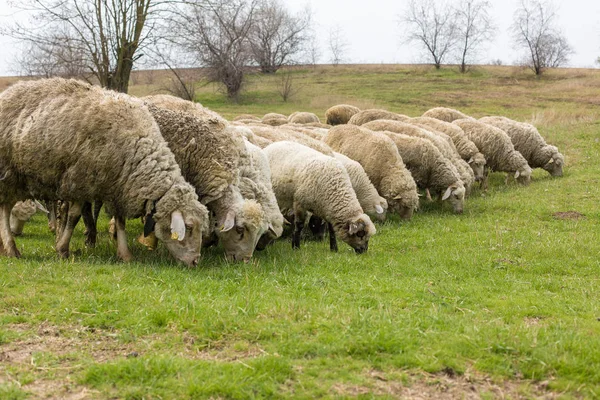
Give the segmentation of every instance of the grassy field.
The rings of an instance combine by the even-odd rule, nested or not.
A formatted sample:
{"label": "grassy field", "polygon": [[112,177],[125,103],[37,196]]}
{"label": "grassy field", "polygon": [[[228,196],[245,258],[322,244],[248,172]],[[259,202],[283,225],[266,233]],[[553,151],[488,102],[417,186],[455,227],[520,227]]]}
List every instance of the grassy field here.
{"label": "grassy field", "polygon": [[[327,243],[306,242],[300,251],[292,251],[289,241],[280,241],[247,264],[226,264],[219,248],[207,249],[199,268],[191,270],[176,264],[162,248],[150,253],[133,241],[142,228],[136,220],[127,225],[136,262],[125,264],[117,261],[115,245],[103,234],[96,249],[85,249],[80,226],[71,245],[76,254],[70,260],[58,260],[44,216],[38,214],[18,242],[23,259],[0,259],[0,398],[126,398],[130,399],[338,397],[479,398],[600,398],[600,185],[600,70],[556,70],[538,80],[525,70],[508,67],[480,67],[463,76],[451,68],[438,71],[422,66],[373,65],[307,68],[291,70],[300,93],[285,104],[276,92],[281,77],[250,76],[240,104],[229,103],[212,85],[200,85],[196,100],[229,118],[242,113],[313,111],[322,118],[326,109],[337,102],[382,108],[415,116],[434,106],[451,106],[478,117],[493,113],[534,122],[549,142],[558,146],[566,157],[565,177],[554,179],[538,169],[530,186],[504,185],[504,175],[492,174],[489,193],[474,192],[461,215],[453,215],[449,209],[426,203],[409,223],[393,218],[378,227],[367,254],[358,256],[342,242],[339,254],[329,253]],[[140,95],[157,92],[166,76],[161,73],[135,75],[130,93]],[[108,221],[104,218],[99,229],[105,232]]]}

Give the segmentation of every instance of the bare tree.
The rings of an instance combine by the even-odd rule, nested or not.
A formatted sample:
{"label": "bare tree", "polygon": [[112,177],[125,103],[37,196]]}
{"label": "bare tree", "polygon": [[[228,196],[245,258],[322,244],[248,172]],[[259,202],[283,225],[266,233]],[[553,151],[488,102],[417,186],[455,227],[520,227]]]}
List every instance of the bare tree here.
{"label": "bare tree", "polygon": [[194,54],[198,62],[209,70],[208,78],[213,81],[223,83],[228,98],[238,101],[245,77],[245,67],[253,60],[249,42],[249,34],[251,29],[258,0],[216,0],[207,3],[188,2],[178,14],[168,22],[172,40],[181,46],[184,51]]}
{"label": "bare tree", "polygon": [[281,74],[281,78],[279,86],[279,93],[285,103],[301,91],[301,87],[296,84],[292,74],[290,70],[285,71]]}
{"label": "bare tree", "polygon": [[515,44],[524,48],[527,52],[528,66],[533,70],[536,75],[542,75],[545,69],[564,65],[568,60],[573,51],[565,37],[556,26],[556,11],[552,4],[537,0],[522,0],[520,7],[515,14],[513,24],[511,28],[514,33],[514,40]]}
{"label": "bare tree", "polygon": [[459,51],[460,63],[460,71],[464,74],[467,70],[467,64],[473,61],[471,61],[481,45],[491,40],[496,31],[496,28],[491,19],[489,13],[491,2],[484,0],[462,0],[456,11],[456,31]]}
{"label": "bare tree", "polygon": [[329,32],[329,40],[328,44],[329,50],[331,54],[331,62],[334,67],[345,61],[345,54],[347,50],[348,44],[344,37],[344,32],[340,26],[336,26],[331,28]]}
{"label": "bare tree", "polygon": [[432,59],[436,69],[439,69],[444,59],[451,51],[454,47],[457,41],[457,28],[455,22],[455,11],[447,4],[440,5],[436,4],[434,0],[410,0],[406,14],[402,21],[406,24],[407,42],[411,43],[415,43],[423,47]]}
{"label": "bare tree", "polygon": [[292,63],[295,57],[300,54],[309,38],[308,34],[311,21],[311,13],[309,8],[294,16],[277,0],[263,0],[255,13],[255,21],[250,32],[249,38],[254,61],[260,66],[261,72],[269,74],[274,73],[282,66]]}
{"label": "bare tree", "polygon": [[164,2],[160,0],[79,0],[75,1],[55,0],[25,0],[15,4],[16,8],[29,12],[33,16],[28,23],[17,23],[2,31],[12,37],[27,42],[37,54],[50,54],[49,61],[59,61],[59,69],[70,63],[85,67],[98,81],[104,87],[122,92],[127,92],[131,72],[135,63],[141,56],[147,37],[152,34],[152,22],[159,13]]}
{"label": "bare tree", "polygon": [[310,64],[315,68],[321,57],[321,51],[316,35],[312,34],[310,38],[308,47],[307,52],[307,59]]}

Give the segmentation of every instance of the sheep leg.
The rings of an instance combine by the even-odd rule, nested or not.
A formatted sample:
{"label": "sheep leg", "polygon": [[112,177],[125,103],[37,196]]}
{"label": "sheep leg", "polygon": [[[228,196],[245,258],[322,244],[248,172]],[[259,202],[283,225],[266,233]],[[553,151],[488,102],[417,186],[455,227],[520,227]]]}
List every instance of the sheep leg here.
{"label": "sheep leg", "polygon": [[97,232],[96,221],[93,215],[92,204],[89,202],[84,202],[81,212],[83,221],[86,229],[84,233],[85,237],[85,245],[92,248],[95,247],[97,236]]}
{"label": "sheep leg", "polygon": [[103,205],[103,202],[101,201],[96,201],[94,202],[93,213],[93,218],[96,226],[97,226],[97,222],[99,218],[100,212]]}
{"label": "sheep leg", "polygon": [[55,201],[46,201],[46,206],[49,211],[48,216],[48,226],[49,230],[53,233],[55,233],[57,228],[57,222],[56,217],[57,209],[56,211],[57,202]]}
{"label": "sheep leg", "polygon": [[295,249],[299,249],[300,245],[301,233],[304,226],[305,217],[304,213],[300,212],[296,212],[294,217],[294,230],[292,240],[292,248]]}
{"label": "sheep leg", "polygon": [[332,224],[328,222],[327,224],[329,236],[330,246],[330,250],[336,252],[338,252],[338,248],[337,243],[335,232]]}
{"label": "sheep leg", "polygon": [[60,233],[60,237],[56,245],[56,249],[59,255],[63,258],[69,258],[69,247],[71,238],[74,230],[81,217],[82,207],[81,203],[76,203],[74,202],[69,204],[68,208],[68,212],[63,217],[64,223],[64,227]]}
{"label": "sheep leg", "polygon": [[426,199],[429,201],[433,201],[429,188],[426,188]]}
{"label": "sheep leg", "polygon": [[10,223],[11,229],[12,234],[13,232],[13,236],[18,236],[22,235],[25,224],[27,221],[16,219],[18,218],[13,218],[11,217]]}
{"label": "sheep leg", "polygon": [[56,242],[58,243],[62,237],[62,235],[66,228],[68,212],[69,212],[69,202],[64,201],[60,201],[57,205],[56,222],[56,231],[55,229],[56,237]]}
{"label": "sheep leg", "polygon": [[14,257],[19,258],[21,255],[17,248],[15,241],[10,229],[10,217],[11,211],[15,203],[10,204],[6,203],[0,205],[0,225],[1,253],[9,257]]}
{"label": "sheep leg", "polygon": [[126,262],[132,261],[133,257],[129,249],[128,248],[126,232],[125,230],[126,222],[125,218],[119,216],[115,216],[115,226],[117,238],[117,256]]}

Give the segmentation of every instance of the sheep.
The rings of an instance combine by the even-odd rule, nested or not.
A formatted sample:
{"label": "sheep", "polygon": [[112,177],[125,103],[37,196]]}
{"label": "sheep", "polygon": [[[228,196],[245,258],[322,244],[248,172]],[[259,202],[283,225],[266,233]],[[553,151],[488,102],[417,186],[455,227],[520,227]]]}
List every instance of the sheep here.
{"label": "sheep", "polygon": [[314,123],[320,123],[320,120],[316,114],[308,112],[295,112],[288,117],[288,121],[291,123],[303,124]]}
{"label": "sheep", "polygon": [[473,118],[457,110],[449,108],[441,107],[437,107],[429,110],[424,113],[421,117],[427,117],[436,119],[447,122],[452,122],[458,119],[473,119]]}
{"label": "sheep", "polygon": [[321,141],[325,134],[326,134],[327,130],[319,128],[310,128],[304,125],[296,124],[287,124],[279,126],[281,129],[285,129],[295,131],[310,137],[317,140]]}
{"label": "sheep", "polygon": [[519,122],[503,117],[483,117],[480,121],[494,126],[503,130],[510,138],[516,150],[522,154],[531,168],[542,168],[551,174],[551,176],[563,176],[564,157],[555,146],[548,145],[538,131],[533,125]]}
{"label": "sheep", "polygon": [[328,156],[333,156],[333,151],[323,142],[291,129],[287,129],[279,127],[250,127],[250,128],[256,136],[269,140],[272,142],[287,141],[293,141],[314,149]]}
{"label": "sheep", "polygon": [[532,170],[523,156],[514,147],[508,135],[500,129],[495,127],[473,119],[460,119],[452,122],[459,126],[475,144],[484,155],[486,159],[486,169],[485,176],[482,186],[487,190],[487,176],[490,171],[499,171],[513,173],[515,178],[519,182],[526,185],[530,182]]}
{"label": "sheep", "polygon": [[323,141],[335,151],[345,155],[361,164],[379,194],[387,200],[389,208],[398,213],[405,219],[410,219],[418,206],[418,196],[416,184],[410,173],[406,168],[393,141],[386,135],[353,125],[340,125],[330,129]]}
{"label": "sheep", "polygon": [[263,208],[268,225],[268,229],[259,240],[256,247],[257,250],[262,250],[271,242],[282,235],[283,231],[284,218],[279,209],[272,185],[271,180],[271,173],[268,159],[265,153],[258,147],[246,140],[245,145],[250,156],[247,163],[242,164],[240,167],[241,178],[239,187],[242,194],[245,199],[255,199]]}
{"label": "sheep", "polygon": [[258,121],[262,120],[258,117],[250,114],[243,114],[236,116],[233,120],[233,121],[246,120],[254,121]]}
{"label": "sheep", "polygon": [[461,159],[453,145],[450,145],[451,140],[448,136],[441,133],[435,134],[422,127],[417,126],[408,122],[395,121],[391,120],[375,120],[363,125],[364,128],[376,131],[388,131],[396,133],[400,133],[415,137],[420,137],[431,141],[445,157],[449,159],[456,167],[465,186],[466,192],[468,195],[475,180],[475,178],[472,170],[465,161]]}
{"label": "sheep", "polygon": [[384,131],[382,132],[392,139],[396,145],[404,163],[411,173],[418,187],[431,190],[439,194],[441,201],[448,200],[453,207],[454,213],[462,213],[464,208],[465,188],[457,169],[438,149],[435,145],[426,139],[391,132]]}
{"label": "sheep", "polygon": [[150,95],[142,98],[145,102],[149,102],[156,106],[174,111],[191,114],[201,118],[210,118],[213,124],[226,125],[227,121],[222,116],[198,103],[182,99],[171,95],[160,94],[158,95]]}
{"label": "sheep", "polygon": [[378,120],[390,120],[405,121],[409,119],[410,117],[385,110],[377,109],[368,109],[359,112],[351,117],[347,124],[358,125],[360,126],[371,121]]}
{"label": "sheep", "polygon": [[263,150],[269,159],[273,187],[280,209],[293,211],[294,219],[294,231],[292,241],[292,248],[300,248],[300,239],[307,211],[327,221],[330,239],[330,250],[337,251],[336,234],[359,254],[367,251],[369,239],[377,230],[370,219],[361,208],[351,184],[348,174],[342,165],[334,158],[322,154],[317,151],[295,142],[285,141],[270,144]]}
{"label": "sheep", "polygon": [[416,123],[433,129],[432,132],[442,132],[451,138],[461,158],[467,162],[473,171],[475,180],[479,182],[483,179],[483,174],[485,163],[486,163],[485,158],[479,151],[476,146],[467,136],[461,128],[453,124],[433,118],[425,117],[419,117],[410,119],[409,123]]}
{"label": "sheep", "polygon": [[43,212],[48,213],[45,207],[35,200],[28,199],[26,200],[17,202],[11,211],[10,218],[10,230],[14,236],[18,236],[22,235],[24,226],[26,222],[30,220],[39,208]]}
{"label": "sheep", "polygon": [[147,108],[142,101],[123,94],[105,90],[80,81],[55,78],[19,82],[0,94],[0,176],[5,177],[0,182],[0,223],[1,253],[13,257],[20,256],[9,228],[9,218],[12,207],[17,201],[33,197],[51,201],[60,199],[70,202],[66,225],[56,245],[57,252],[64,257],[69,256],[69,243],[84,202],[99,200],[108,201],[116,217],[117,239],[117,256],[126,261],[132,260],[132,256],[127,246],[125,219],[146,215],[145,232],[154,231],[174,257],[190,266],[198,264],[202,234],[208,227],[208,210],[200,203],[193,187],[185,181],[172,153]]}
{"label": "sheep", "polygon": [[356,194],[358,200],[365,213],[371,217],[375,217],[380,221],[385,221],[388,204],[386,200],[382,197],[379,194],[369,179],[364,169],[359,163],[340,153],[334,152],[334,156],[344,167],[349,175],[352,186]]}
{"label": "sheep", "polygon": [[288,123],[288,119],[285,115],[277,113],[268,113],[263,116],[261,122],[264,124],[273,126],[277,126],[282,125]]}
{"label": "sheep", "polygon": [[325,113],[326,119],[326,123],[332,126],[344,124],[347,124],[351,117],[356,113],[360,112],[360,108],[350,105],[345,104],[341,104],[330,107]]}

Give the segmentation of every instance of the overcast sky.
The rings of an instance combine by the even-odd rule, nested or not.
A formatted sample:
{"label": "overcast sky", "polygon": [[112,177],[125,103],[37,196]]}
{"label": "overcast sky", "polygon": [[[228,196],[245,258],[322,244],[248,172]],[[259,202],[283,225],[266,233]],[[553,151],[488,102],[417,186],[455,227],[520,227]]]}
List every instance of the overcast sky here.
{"label": "overcast sky", "polygon": [[[402,28],[399,20],[409,0],[280,0],[294,10],[300,10],[308,4],[312,8],[322,55],[320,63],[329,62],[330,58],[327,43],[330,29],[339,25],[348,43],[346,61],[354,63],[413,63],[425,61],[419,49],[402,43],[401,34]],[[558,6],[559,24],[575,51],[571,58],[570,67],[593,67],[596,59],[600,54],[600,0],[557,0],[553,3]],[[498,31],[496,38],[480,56],[480,62],[485,63],[499,58],[505,64],[511,64],[520,59],[520,54],[511,43],[509,28],[519,0],[492,0],[493,7],[492,12]],[[13,59],[19,48],[8,38],[0,36],[0,75],[15,75]],[[0,0],[0,24],[5,24],[17,18],[8,5],[8,0]]]}

